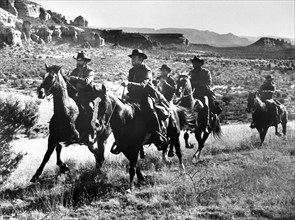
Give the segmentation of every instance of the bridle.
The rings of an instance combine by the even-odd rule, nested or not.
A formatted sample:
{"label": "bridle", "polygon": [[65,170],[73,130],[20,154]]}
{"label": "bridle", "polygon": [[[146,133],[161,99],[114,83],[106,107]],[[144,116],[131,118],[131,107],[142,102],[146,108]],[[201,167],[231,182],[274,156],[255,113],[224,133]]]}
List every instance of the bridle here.
{"label": "bridle", "polygon": [[194,88],[189,94],[184,95],[185,89],[186,88],[188,84],[188,80],[187,79],[184,85],[184,86],[179,87],[182,88],[180,93],[181,95],[178,101],[188,97],[192,95],[193,95],[193,94],[195,90]]}
{"label": "bridle", "polygon": [[[101,127],[102,127],[100,134],[103,133],[106,128],[110,125],[110,121],[112,117],[117,104],[117,103],[116,101],[112,109],[112,107],[111,108],[111,113],[106,122],[105,124],[103,121],[103,117],[101,117],[98,119],[101,123]],[[105,115],[106,115],[106,111],[102,114]],[[109,105],[111,106],[113,105]]]}

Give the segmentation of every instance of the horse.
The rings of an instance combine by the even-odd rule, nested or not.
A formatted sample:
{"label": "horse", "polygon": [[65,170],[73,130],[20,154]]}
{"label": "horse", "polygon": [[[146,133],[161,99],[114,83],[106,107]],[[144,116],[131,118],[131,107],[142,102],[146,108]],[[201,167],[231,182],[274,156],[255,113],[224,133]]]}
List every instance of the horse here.
{"label": "horse", "polygon": [[[103,122],[102,117],[108,112],[111,116],[104,126],[108,126],[109,123],[113,133],[117,147],[119,147],[129,161],[130,191],[132,193],[134,189],[134,177],[136,172],[138,182],[140,185],[144,179],[144,177],[140,170],[139,166],[137,165],[138,159],[138,155],[143,146],[147,144],[152,144],[152,142],[149,138],[148,126],[148,121],[145,115],[137,103],[125,103],[111,93],[107,91],[106,87],[103,84],[101,91],[98,95],[101,99],[98,111],[98,118],[100,122]],[[174,145],[179,160],[179,164],[181,171],[185,172],[185,168],[182,159],[182,154],[180,146],[180,139],[179,141],[180,132],[185,126],[189,126],[190,120],[189,115],[184,108],[179,108],[172,105],[170,114],[165,122],[165,126],[167,129],[167,136]],[[166,150],[163,148],[163,157]],[[167,162],[166,156],[163,161]]]}
{"label": "horse", "polygon": [[[220,138],[222,133],[221,130],[220,120],[217,115],[213,116],[210,114],[209,122],[207,119],[208,117],[208,112],[202,110],[204,107],[203,103],[198,99],[194,99],[193,95],[194,91],[192,88],[189,76],[185,75],[180,75],[177,80],[176,85],[177,85],[176,90],[176,96],[179,98],[176,100],[176,104],[192,110],[198,113],[197,115],[196,122],[194,128],[189,129],[194,132],[196,139],[198,143],[198,147],[197,151],[193,154],[193,163],[195,163],[199,160],[201,152],[205,145],[205,143],[210,134],[212,134],[215,140],[216,139]],[[184,134],[185,144],[186,148],[190,149],[194,147],[193,144],[188,144],[189,135],[187,130]],[[207,97],[204,98],[208,101]]]}
{"label": "horse", "polygon": [[[247,106],[246,110],[248,113],[252,112],[252,116],[253,122],[260,135],[260,145],[261,147],[263,143],[269,127],[274,126],[275,128],[275,133],[278,134],[278,125],[275,121],[275,116],[274,112],[269,109],[267,109],[266,104],[258,97],[258,93],[256,92],[249,92],[249,94],[247,98]],[[286,130],[288,118],[288,114],[286,108],[283,104],[280,104],[279,111],[278,111],[281,116],[281,123],[284,136],[285,135],[287,130]]]}
{"label": "horse", "polygon": [[[95,158],[97,168],[101,168],[104,161],[104,152],[106,141],[111,132],[110,127],[98,127],[97,132],[96,144],[88,143],[86,144],[82,137],[89,125],[83,116],[83,114],[79,114],[79,107],[75,101],[68,94],[75,94],[75,89],[61,73],[61,66],[56,65],[48,66],[45,63],[46,71],[43,81],[37,90],[38,98],[43,99],[51,94],[53,98],[54,113],[50,121],[49,128],[48,146],[42,162],[30,181],[33,182],[37,182],[45,166],[54,150],[56,150],[57,160],[57,166],[59,166],[61,173],[63,173],[69,170],[68,166],[63,162],[60,157],[63,143],[67,146],[75,143],[87,145],[88,149],[92,152]],[[99,98],[93,100],[98,107]]]}

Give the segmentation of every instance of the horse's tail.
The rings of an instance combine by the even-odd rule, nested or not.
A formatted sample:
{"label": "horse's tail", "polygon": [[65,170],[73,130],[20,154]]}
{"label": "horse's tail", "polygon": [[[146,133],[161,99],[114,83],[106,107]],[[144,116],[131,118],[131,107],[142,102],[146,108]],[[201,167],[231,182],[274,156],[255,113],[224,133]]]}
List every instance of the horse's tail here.
{"label": "horse's tail", "polygon": [[195,115],[193,111],[189,110],[186,108],[179,106],[177,106],[176,110],[179,120],[180,124],[180,128],[183,129],[188,129],[192,127],[194,127],[195,123],[196,123],[196,119]]}
{"label": "horse's tail", "polygon": [[218,116],[217,116],[213,118],[212,125],[212,134],[215,139],[220,139],[222,135],[221,124],[220,125],[220,120]]}

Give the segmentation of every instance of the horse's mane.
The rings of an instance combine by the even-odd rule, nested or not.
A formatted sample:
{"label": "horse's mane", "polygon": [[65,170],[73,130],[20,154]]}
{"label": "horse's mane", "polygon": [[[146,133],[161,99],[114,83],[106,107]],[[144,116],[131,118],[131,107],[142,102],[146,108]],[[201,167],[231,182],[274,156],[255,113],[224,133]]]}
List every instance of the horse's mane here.
{"label": "horse's mane", "polygon": [[62,65],[50,65],[52,66],[47,66],[47,69],[53,72],[58,73],[58,72],[62,67]]}
{"label": "horse's mane", "polygon": [[124,101],[117,97],[117,96],[110,92],[107,92],[105,98],[118,103],[122,106],[123,106],[122,111],[120,116],[123,117],[131,119],[132,118],[136,115],[137,115],[141,112],[142,112],[141,108],[139,103],[133,103],[126,101]]}

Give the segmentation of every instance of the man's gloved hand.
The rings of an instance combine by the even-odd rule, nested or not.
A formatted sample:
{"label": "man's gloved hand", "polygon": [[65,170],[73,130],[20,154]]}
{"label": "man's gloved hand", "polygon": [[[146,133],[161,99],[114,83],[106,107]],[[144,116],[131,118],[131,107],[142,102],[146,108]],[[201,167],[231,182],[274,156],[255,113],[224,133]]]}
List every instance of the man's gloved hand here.
{"label": "man's gloved hand", "polygon": [[123,81],[121,84],[122,86],[127,87],[129,83],[128,81]]}

